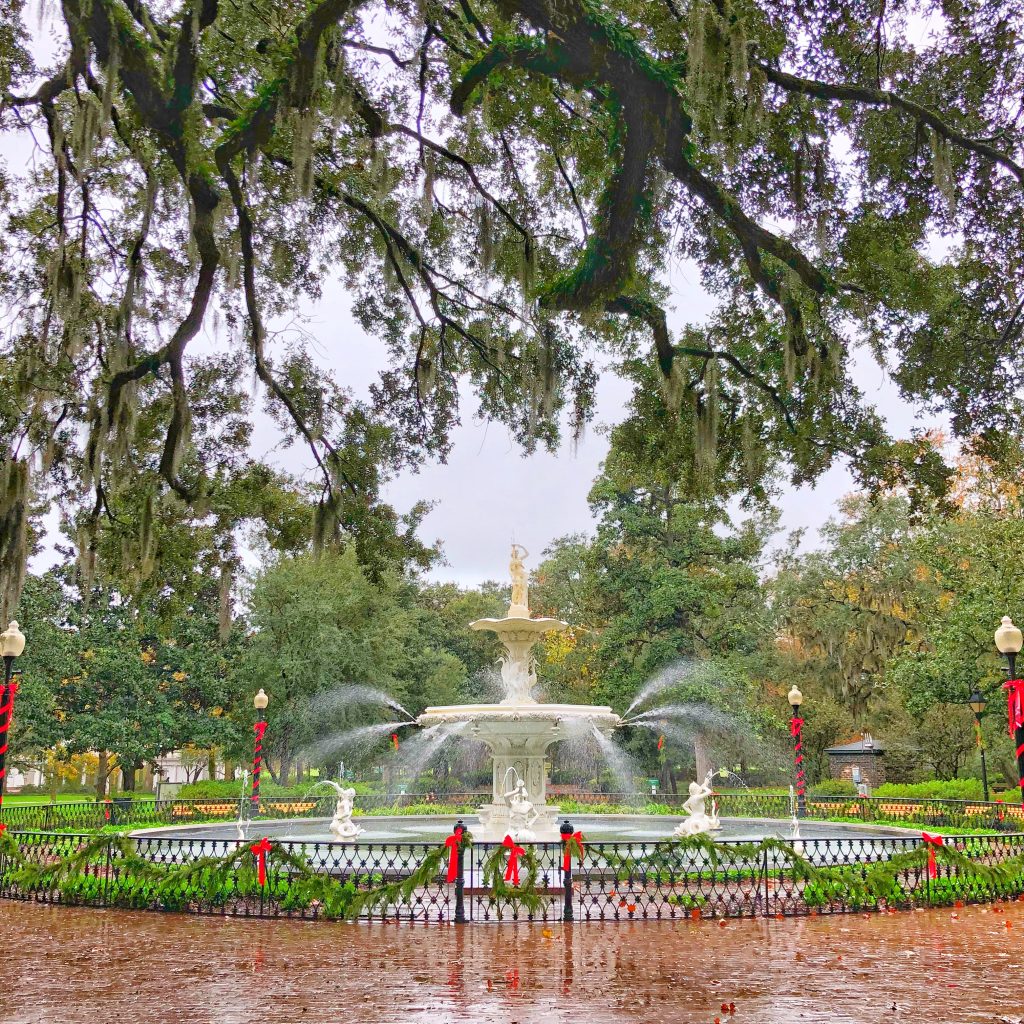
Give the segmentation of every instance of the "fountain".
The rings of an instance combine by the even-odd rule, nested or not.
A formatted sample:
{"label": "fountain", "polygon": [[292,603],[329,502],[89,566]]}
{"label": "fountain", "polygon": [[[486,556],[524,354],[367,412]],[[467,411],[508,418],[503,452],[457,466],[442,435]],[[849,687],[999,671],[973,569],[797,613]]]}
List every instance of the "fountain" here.
{"label": "fountain", "polygon": [[[569,624],[554,618],[532,618],[530,613],[524,557],[529,553],[519,545],[513,544],[510,565],[513,596],[505,618],[481,619],[470,624],[471,629],[495,632],[507,651],[501,661],[501,679],[506,695],[499,703],[429,707],[416,720],[421,727],[468,724],[471,735],[485,744],[492,755],[492,802],[479,809],[480,826],[472,831],[483,841],[499,841],[513,829],[511,799],[529,802],[536,815],[528,829],[536,841],[553,841],[559,838],[557,822],[559,808],[546,802],[547,774],[544,761],[549,747],[576,727],[587,727],[606,738],[622,721],[609,707],[540,703],[532,693],[537,682],[532,647],[548,633],[566,630]],[[515,791],[506,791],[506,781],[513,771],[518,781]]]}
{"label": "fountain", "polygon": [[[491,801],[479,809],[479,822],[469,825],[476,842],[499,843],[509,834],[518,843],[559,842],[559,807],[547,803],[547,752],[554,742],[594,742],[625,791],[631,788],[633,774],[626,755],[611,739],[616,728],[628,724],[665,731],[673,719],[718,728],[729,720],[725,712],[705,705],[677,704],[636,712],[645,701],[693,671],[691,663],[679,663],[642,690],[625,721],[606,706],[543,703],[535,697],[536,675],[532,649],[547,634],[568,629],[568,623],[552,617],[531,617],[523,548],[513,544],[511,561],[512,597],[506,616],[472,622],[470,628],[497,633],[506,651],[499,664],[504,697],[497,703],[428,707],[416,720],[363,724],[322,740],[320,755],[344,746],[376,743],[384,734],[413,724],[420,728],[403,747],[404,766],[415,777],[443,746],[472,738],[486,745],[492,761]],[[354,790],[330,780],[321,780],[337,798],[332,817],[259,819],[259,832],[285,842],[382,844],[438,842],[450,836],[457,819],[451,816],[395,812],[364,817],[360,826],[353,821]],[[573,825],[595,842],[657,842],[669,838],[714,834],[718,838],[752,841],[765,837],[773,823],[757,819],[719,818],[709,775],[702,782],[691,782],[684,817],[656,814],[572,815]],[[252,836],[256,825],[244,775],[238,821],[230,824],[185,824],[142,830],[137,835],[173,842],[188,850],[193,840],[234,838],[240,844]],[[383,692],[358,684],[338,687],[322,698],[321,709],[360,703],[379,704],[407,716],[403,706]],[[854,827],[792,821],[790,839],[799,850],[807,840],[848,833]],[[871,836],[879,832],[866,825],[856,828]],[[723,768],[722,777],[737,776]]]}

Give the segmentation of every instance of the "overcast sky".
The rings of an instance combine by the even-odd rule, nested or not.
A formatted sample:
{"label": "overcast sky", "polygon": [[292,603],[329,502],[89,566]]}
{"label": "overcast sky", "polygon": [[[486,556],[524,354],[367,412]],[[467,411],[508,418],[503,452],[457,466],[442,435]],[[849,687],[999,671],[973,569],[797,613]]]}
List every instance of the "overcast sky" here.
{"label": "overcast sky", "polygon": [[[594,528],[586,497],[608,449],[607,433],[594,427],[621,421],[631,387],[610,371],[600,377],[595,419],[575,449],[567,439],[555,453],[539,452],[525,457],[502,424],[481,421],[467,402],[447,464],[429,464],[418,473],[405,473],[388,486],[385,497],[402,512],[421,499],[435,504],[422,526],[421,538],[428,542],[441,539],[446,561],[430,574],[434,579],[452,579],[465,586],[507,577],[508,547],[513,538],[530,550],[529,567],[535,567],[544,548],[558,537]],[[325,365],[330,366],[340,381],[362,396],[385,362],[384,345],[364,333],[350,315],[345,288],[338,282],[325,287],[323,301],[302,311]],[[805,527],[804,547],[818,544],[817,529],[834,513],[837,500],[854,488],[844,466],[835,466],[812,487],[784,487],[778,501],[783,514],[779,543],[788,532]],[[880,407],[895,434],[905,437],[913,425],[943,426],[944,421],[933,416],[917,417],[874,361],[865,355],[856,362],[853,375],[869,401]],[[695,268],[670,267],[673,311],[669,321],[675,328],[704,318],[714,305],[714,299],[702,290]],[[278,439],[273,427],[264,420],[257,428],[256,455],[270,454]]]}

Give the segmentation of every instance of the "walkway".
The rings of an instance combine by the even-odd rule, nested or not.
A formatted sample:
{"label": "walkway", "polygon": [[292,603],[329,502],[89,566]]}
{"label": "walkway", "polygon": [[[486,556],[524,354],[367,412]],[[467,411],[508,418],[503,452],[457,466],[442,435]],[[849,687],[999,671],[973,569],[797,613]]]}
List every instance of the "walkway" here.
{"label": "walkway", "polygon": [[259,921],[52,907],[0,902],[0,930],[4,960],[0,1022],[7,1024],[94,1024],[105,1021],[187,1024],[423,1022],[623,1024],[627,1023],[720,1024],[872,1024],[915,1021],[998,1024],[1023,1018],[1024,904],[878,915],[758,921],[661,923],[647,922],[574,926],[412,926]]}

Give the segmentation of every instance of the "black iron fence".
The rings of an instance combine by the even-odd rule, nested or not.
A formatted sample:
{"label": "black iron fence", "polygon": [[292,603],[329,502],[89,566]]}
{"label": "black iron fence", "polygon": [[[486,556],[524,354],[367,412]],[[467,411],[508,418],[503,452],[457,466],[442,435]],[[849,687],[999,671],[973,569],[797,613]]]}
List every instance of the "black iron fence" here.
{"label": "black iron fence", "polygon": [[792,916],[942,905],[1017,897],[1024,891],[1024,834],[947,837],[931,873],[922,838],[889,836],[804,840],[796,857],[778,843],[693,845],[677,841],[586,843],[582,859],[573,849],[566,872],[562,843],[524,845],[521,887],[494,882],[493,868],[506,866],[506,847],[476,843],[458,851],[453,880],[448,882],[449,851],[437,843],[287,843],[273,846],[266,858],[266,877],[261,885],[249,841],[146,838],[8,831],[6,853],[0,853],[0,897],[49,903],[277,918],[328,919],[343,918],[450,922],[665,919]]}
{"label": "black iron fence", "polygon": [[[88,831],[108,825],[138,827],[238,820],[241,813],[250,814],[249,801],[212,798],[179,800],[115,800],[28,804],[8,803],[3,805],[2,820],[15,830]],[[988,829],[1010,833],[1024,828],[1024,810],[1019,803],[867,797],[807,797],[807,816],[823,820],[901,824],[909,822],[936,829],[949,828]],[[438,810],[461,814],[470,813],[487,799],[478,792],[435,794],[370,794],[357,796],[357,813],[377,814],[430,813]],[[662,794],[652,797],[641,794],[585,793],[553,798],[552,802],[562,804],[569,814],[586,812],[681,813],[685,795]],[[717,807],[721,816],[785,819],[793,813],[788,795],[750,792],[716,794]],[[261,798],[258,816],[265,819],[329,817],[334,810],[334,794],[315,794],[301,798]]]}

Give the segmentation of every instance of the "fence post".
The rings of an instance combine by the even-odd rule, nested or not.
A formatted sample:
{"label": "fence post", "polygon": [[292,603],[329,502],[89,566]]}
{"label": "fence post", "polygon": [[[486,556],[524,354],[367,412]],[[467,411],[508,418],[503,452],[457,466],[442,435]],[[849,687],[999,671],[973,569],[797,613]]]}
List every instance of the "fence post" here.
{"label": "fence post", "polygon": [[[465,881],[464,870],[464,848],[460,840],[457,850],[457,870],[455,884],[455,910],[454,919],[455,923],[466,923],[464,896]],[[461,836],[465,833],[466,827],[463,820],[459,819],[454,828],[454,833]]]}
{"label": "fence post", "polygon": [[101,891],[101,907],[110,907],[110,883],[113,859],[112,858],[112,848],[113,839],[109,838],[105,846],[105,868],[103,885]]}
{"label": "fence post", "polygon": [[769,910],[770,890],[771,881],[769,876],[768,853],[768,849],[762,850],[762,866],[764,881],[765,892],[764,905],[764,917],[772,917]]}
{"label": "fence post", "polygon": [[560,834],[562,841],[563,862],[562,866],[563,884],[563,914],[562,918],[564,922],[573,922],[573,909],[572,896],[573,890],[572,879],[571,848],[570,844],[573,833],[573,827],[567,818],[560,827]]}
{"label": "fence post", "polygon": [[866,822],[868,819],[868,811],[867,802],[866,798],[862,796],[859,800],[861,808],[861,814],[862,820]]}

